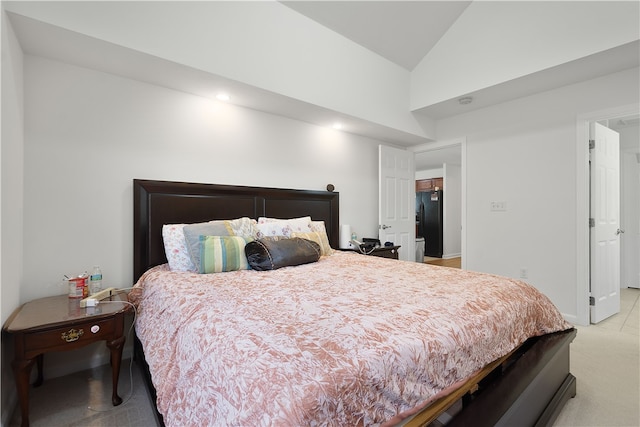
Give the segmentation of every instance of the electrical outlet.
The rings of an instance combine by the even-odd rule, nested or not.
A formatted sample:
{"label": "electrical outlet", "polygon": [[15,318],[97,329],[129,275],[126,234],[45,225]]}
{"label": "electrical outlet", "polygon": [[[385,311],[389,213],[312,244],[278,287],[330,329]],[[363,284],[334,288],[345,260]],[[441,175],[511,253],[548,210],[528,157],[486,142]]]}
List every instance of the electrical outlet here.
{"label": "electrical outlet", "polygon": [[491,201],[490,204],[490,210],[495,212],[496,211],[505,211],[507,210],[505,201]]}
{"label": "electrical outlet", "polygon": [[520,271],[520,278],[523,279],[528,279],[528,270],[525,268],[521,268]]}

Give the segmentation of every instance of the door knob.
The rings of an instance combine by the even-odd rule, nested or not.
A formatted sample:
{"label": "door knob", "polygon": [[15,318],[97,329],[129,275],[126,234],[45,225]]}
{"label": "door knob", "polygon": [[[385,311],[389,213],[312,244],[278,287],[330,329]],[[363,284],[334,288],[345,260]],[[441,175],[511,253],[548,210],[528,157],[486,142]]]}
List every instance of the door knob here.
{"label": "door knob", "polygon": [[625,231],[621,229],[617,229],[616,234],[617,235],[623,234]]}
{"label": "door knob", "polygon": [[388,226],[383,224],[383,226],[382,224],[379,228],[384,230],[392,227],[390,226]]}

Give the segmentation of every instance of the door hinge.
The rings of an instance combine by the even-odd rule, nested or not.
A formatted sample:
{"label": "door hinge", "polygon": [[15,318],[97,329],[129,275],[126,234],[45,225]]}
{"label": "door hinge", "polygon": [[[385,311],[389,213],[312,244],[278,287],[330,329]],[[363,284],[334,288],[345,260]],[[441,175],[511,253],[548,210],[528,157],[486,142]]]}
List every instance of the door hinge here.
{"label": "door hinge", "polygon": [[595,227],[595,219],[593,218],[589,218],[589,227]]}
{"label": "door hinge", "polygon": [[595,306],[595,297],[591,296],[589,298],[589,305],[591,306]]}
{"label": "door hinge", "polygon": [[591,139],[589,141],[589,149],[594,149],[595,147],[595,140]]}

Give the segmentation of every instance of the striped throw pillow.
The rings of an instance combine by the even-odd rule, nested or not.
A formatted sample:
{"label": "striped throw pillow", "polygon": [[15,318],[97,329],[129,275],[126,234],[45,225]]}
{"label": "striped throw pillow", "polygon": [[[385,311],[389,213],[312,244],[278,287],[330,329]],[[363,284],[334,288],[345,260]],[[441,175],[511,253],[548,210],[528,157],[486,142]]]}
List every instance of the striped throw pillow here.
{"label": "striped throw pillow", "polygon": [[236,236],[206,236],[202,235],[200,238],[200,264],[198,267],[199,273],[203,274],[224,272],[248,269],[249,265],[245,253],[244,248],[246,244],[246,240],[242,237]]}

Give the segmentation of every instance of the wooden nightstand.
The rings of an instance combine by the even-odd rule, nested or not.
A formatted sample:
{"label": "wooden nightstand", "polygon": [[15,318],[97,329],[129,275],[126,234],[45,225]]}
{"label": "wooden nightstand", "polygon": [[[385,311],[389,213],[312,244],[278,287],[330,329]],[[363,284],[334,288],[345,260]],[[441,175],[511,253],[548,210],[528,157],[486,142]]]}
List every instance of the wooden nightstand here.
{"label": "wooden nightstand", "polygon": [[[42,385],[43,378],[43,357],[46,352],[73,350],[94,342],[104,340],[111,353],[112,381],[112,402],[115,407],[123,401],[117,394],[118,380],[125,337],[124,332],[124,315],[131,307],[127,302],[127,293],[122,291],[105,299],[96,307],[80,308],[80,299],[71,299],[66,295],[44,298],[26,303],[14,311],[5,324],[3,329],[14,337],[14,356],[13,367],[22,417],[22,426],[29,426],[29,379],[32,366],[37,361],[38,375],[34,386]],[[114,301],[115,303],[101,303],[105,301]]]}

